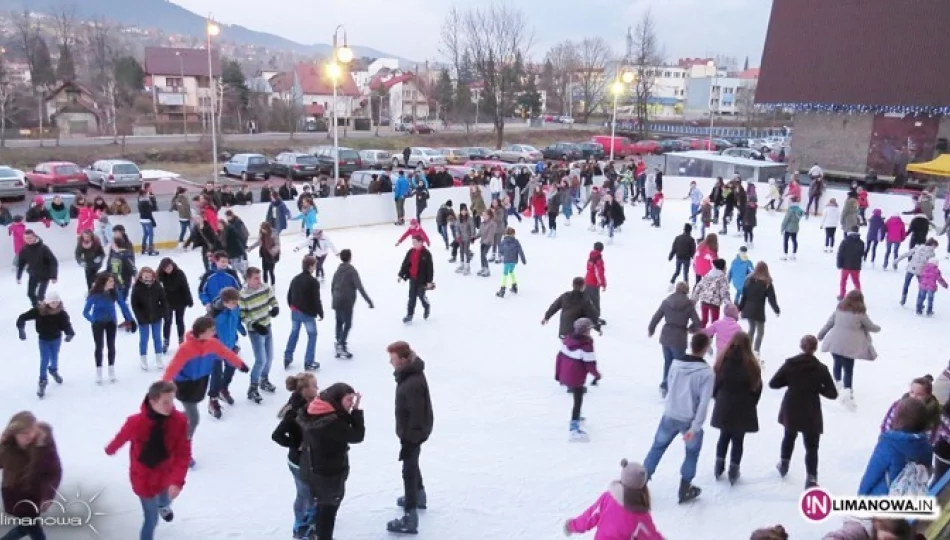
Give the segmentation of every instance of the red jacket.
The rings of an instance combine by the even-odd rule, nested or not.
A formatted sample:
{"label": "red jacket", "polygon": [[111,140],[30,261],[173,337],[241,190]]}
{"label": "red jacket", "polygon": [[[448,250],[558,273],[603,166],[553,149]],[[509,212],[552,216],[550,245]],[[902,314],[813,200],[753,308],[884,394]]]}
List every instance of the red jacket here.
{"label": "red jacket", "polygon": [[531,208],[533,216],[544,216],[547,210],[547,205],[546,196],[539,186],[539,188],[531,198]]}
{"label": "red jacket", "polygon": [[183,487],[191,458],[191,447],[187,435],[187,420],[184,414],[176,409],[165,419],[164,434],[165,444],[169,457],[154,468],[148,468],[139,461],[139,457],[150,436],[154,422],[149,416],[150,407],[146,398],[139,413],[129,416],[115,438],[107,445],[105,450],[108,455],[114,455],[125,443],[130,443],[130,477],[133,493],[142,498],[152,498],[173,486]]}
{"label": "red jacket", "polygon": [[869,197],[867,191],[859,191],[857,196],[859,208],[869,208]]}
{"label": "red jacket", "polygon": [[208,222],[212,229],[216,234],[219,233],[219,224],[218,211],[210,204],[203,207],[201,211],[203,215]]}
{"label": "red jacket", "polygon": [[409,237],[420,236],[423,242],[426,246],[430,246],[430,241],[425,231],[416,219],[412,219],[409,226],[403,234],[402,234],[395,245],[398,246]]}
{"label": "red jacket", "polygon": [[606,288],[605,266],[602,253],[596,250],[591,250],[588,260],[585,281],[586,286],[591,287]]}

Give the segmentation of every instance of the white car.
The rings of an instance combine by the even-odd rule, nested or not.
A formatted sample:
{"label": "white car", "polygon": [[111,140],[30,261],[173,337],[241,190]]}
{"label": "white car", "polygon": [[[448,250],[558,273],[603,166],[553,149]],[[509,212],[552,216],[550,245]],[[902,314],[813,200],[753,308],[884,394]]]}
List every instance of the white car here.
{"label": "white car", "polygon": [[0,198],[13,198],[17,200],[23,200],[26,195],[25,175],[22,171],[5,166],[0,166]]}
{"label": "white car", "polygon": [[407,163],[403,163],[403,153],[393,153],[392,160],[393,166],[422,167],[428,167],[434,165],[446,165],[447,161],[442,153],[432,148],[424,147],[410,147],[411,152]]}
{"label": "white car", "polygon": [[536,162],[542,160],[543,156],[541,152],[532,146],[520,144],[510,144],[503,147],[497,152],[498,160],[513,163],[519,163]]}
{"label": "white car", "polygon": [[575,121],[572,117],[568,116],[561,116],[557,118],[557,122],[559,123],[568,124],[573,124],[576,122]]}

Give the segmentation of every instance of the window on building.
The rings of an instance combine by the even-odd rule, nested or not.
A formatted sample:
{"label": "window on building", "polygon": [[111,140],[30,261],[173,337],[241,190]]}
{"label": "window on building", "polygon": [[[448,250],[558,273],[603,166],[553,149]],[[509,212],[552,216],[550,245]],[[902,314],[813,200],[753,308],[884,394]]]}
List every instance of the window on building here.
{"label": "window on building", "polygon": [[166,77],[166,86],[174,88],[179,88],[184,86],[182,77]]}
{"label": "window on building", "polygon": [[664,78],[671,78],[671,72],[667,71],[665,71],[664,74]]}
{"label": "window on building", "polygon": [[197,86],[200,88],[209,88],[209,81],[210,81],[209,77],[198,76],[197,78],[196,76]]}

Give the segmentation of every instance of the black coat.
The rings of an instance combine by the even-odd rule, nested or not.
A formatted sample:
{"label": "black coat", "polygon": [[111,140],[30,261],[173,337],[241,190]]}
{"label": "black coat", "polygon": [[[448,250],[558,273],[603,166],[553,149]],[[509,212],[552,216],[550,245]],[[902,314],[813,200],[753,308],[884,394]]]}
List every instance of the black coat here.
{"label": "black coat", "polygon": [[746,205],[744,210],[743,217],[743,230],[750,230],[754,229],[757,225],[757,207],[750,205]]}
{"label": "black coat", "polygon": [[345,485],[349,472],[348,445],[362,442],[365,435],[364,415],[362,410],[355,410],[350,413],[337,409],[313,415],[302,409],[298,416],[298,421],[302,428],[303,434],[300,459],[301,476],[310,488],[312,496],[318,499],[320,503],[340,503],[345,493]]}
{"label": "black coat", "polygon": [[18,255],[17,272],[17,280],[22,276],[24,268],[28,268],[27,272],[33,278],[37,280],[44,280],[57,279],[58,275],[58,261],[56,257],[47,245],[43,243],[40,238],[33,244],[25,244]]}
{"label": "black coat", "polygon": [[433,282],[434,278],[434,271],[432,255],[430,251],[423,247],[421,251],[417,276],[414,280],[410,274],[410,259],[413,248],[408,251],[405,256],[399,271],[398,276],[401,280],[414,281],[418,284],[425,285]]}
{"label": "black coat", "polygon": [[170,274],[166,273],[162,268],[158,272],[159,280],[163,286],[168,304],[169,309],[179,309],[193,306],[193,297],[186,274],[179,268],[176,265],[174,271]]}
{"label": "black coat", "polygon": [[397,385],[395,396],[395,416],[396,434],[401,442],[415,444],[423,444],[429,437],[433,429],[434,417],[429,389],[424,372],[425,364],[420,358],[416,357],[407,367],[395,373]]}
{"label": "black coat", "polygon": [[307,408],[307,402],[299,392],[293,392],[290,397],[283,415],[278,425],[272,433],[272,440],[279,445],[288,449],[288,459],[291,463],[299,465],[301,450],[300,448],[303,440],[303,431],[298,420],[298,415]]}
{"label": "black coat", "polygon": [[925,217],[914,217],[908,226],[908,237],[910,237],[915,244],[921,244],[925,242],[931,225],[930,221]]}
{"label": "black coat", "polygon": [[678,259],[689,260],[694,257],[696,250],[696,241],[689,233],[682,233],[674,239],[669,256],[668,260]]}
{"label": "black coat", "polygon": [[16,327],[21,330],[25,328],[27,321],[35,320],[35,328],[39,339],[49,341],[60,339],[64,333],[66,336],[75,335],[68,313],[63,308],[61,303],[59,307],[56,311],[49,311],[48,307],[43,307],[42,312],[39,307],[35,307],[27,311],[19,316],[16,321]]}
{"label": "black coat", "polygon": [[137,321],[141,325],[163,321],[168,310],[168,302],[162,285],[160,281],[154,281],[150,286],[141,281],[136,281],[132,288],[130,299],[131,309]]}
{"label": "black coat", "polygon": [[323,318],[324,313],[320,295],[320,282],[312,275],[308,271],[303,271],[292,279],[287,292],[287,302],[289,307],[307,316]]}
{"label": "black coat", "polygon": [[820,397],[823,396],[832,400],[838,397],[837,389],[827,367],[812,355],[801,354],[785,361],[769,382],[769,387],[775,389],[788,388],[781,403],[778,420],[786,429],[802,433],[821,434],[823,430],[823,421]]}
{"label": "black coat", "polygon": [[762,391],[762,383],[760,379],[754,390],[751,379],[751,375],[738,354],[731,352],[724,357],[720,370],[716,375],[713,391],[715,402],[711,418],[711,426],[733,434],[758,432],[759,427],[757,413],[757,407]]}
{"label": "black coat", "polygon": [[837,268],[843,270],[849,270],[860,271],[862,267],[862,263],[864,259],[864,243],[859,234],[849,233],[841,243],[838,250],[837,257]]}
{"label": "black coat", "polygon": [[593,323],[595,328],[599,330],[599,311],[584,293],[572,290],[561,295],[554,301],[545,313],[544,319],[548,320],[560,310],[559,336],[569,336],[574,332],[573,325],[576,320],[583,318],[589,318]]}
{"label": "black coat", "polygon": [[769,283],[754,278],[750,276],[745,283],[738,306],[743,318],[752,321],[766,321],[765,308],[765,304],[767,300],[777,316],[781,311],[778,306],[773,286]]}

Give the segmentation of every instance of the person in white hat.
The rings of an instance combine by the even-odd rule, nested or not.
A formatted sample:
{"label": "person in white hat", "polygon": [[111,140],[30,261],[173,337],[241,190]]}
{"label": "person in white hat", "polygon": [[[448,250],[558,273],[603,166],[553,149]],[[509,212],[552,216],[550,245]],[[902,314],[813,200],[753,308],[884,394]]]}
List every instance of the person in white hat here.
{"label": "person in white hat", "polygon": [[651,498],[647,485],[648,477],[646,469],[640,463],[630,463],[625,458],[621,462],[621,474],[619,480],[611,482],[608,488],[591,507],[577,517],[566,521],[563,529],[567,536],[578,533],[582,534],[594,528],[598,529],[597,539],[606,533],[612,538],[625,538],[649,540],[662,540],[663,536],[657,529],[650,514]]}
{"label": "person in white hat", "polygon": [[63,380],[58,371],[59,350],[65,333],[65,342],[71,341],[75,335],[69,316],[65,310],[61,299],[58,293],[54,291],[47,291],[44,299],[33,308],[20,315],[17,319],[16,325],[20,339],[25,341],[27,337],[25,329],[26,322],[31,320],[35,321],[35,326],[38,336],[40,356],[40,373],[37,392],[38,397],[44,398],[49,375],[58,384],[62,384]]}

